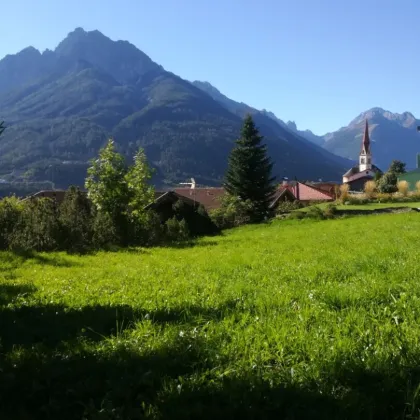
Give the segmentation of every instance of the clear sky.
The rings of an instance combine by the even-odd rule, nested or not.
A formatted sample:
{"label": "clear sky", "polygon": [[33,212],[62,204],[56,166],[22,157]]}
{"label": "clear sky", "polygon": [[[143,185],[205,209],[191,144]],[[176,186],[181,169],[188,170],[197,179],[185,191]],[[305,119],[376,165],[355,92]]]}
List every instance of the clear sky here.
{"label": "clear sky", "polygon": [[36,0],[10,0],[1,3],[0,46],[0,57],[31,45],[41,50],[52,49],[71,31],[78,27],[88,30],[98,29],[111,38],[128,40],[164,67],[186,79],[208,81],[228,96],[258,108],[272,111],[283,120],[294,120],[300,129],[311,129],[317,134],[324,134],[347,124],[360,113],[377,105],[393,112],[409,111],[420,119],[420,0]]}

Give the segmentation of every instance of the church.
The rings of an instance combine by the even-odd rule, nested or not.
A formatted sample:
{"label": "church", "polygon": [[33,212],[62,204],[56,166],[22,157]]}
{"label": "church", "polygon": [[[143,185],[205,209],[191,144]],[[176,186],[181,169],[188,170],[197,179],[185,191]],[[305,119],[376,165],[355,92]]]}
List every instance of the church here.
{"label": "church", "polygon": [[379,168],[372,164],[372,157],[370,140],[369,133],[368,121],[366,120],[364,133],[359,158],[359,164],[348,170],[343,176],[343,184],[349,185],[351,191],[363,191],[366,182],[375,178],[376,173],[383,173]]}

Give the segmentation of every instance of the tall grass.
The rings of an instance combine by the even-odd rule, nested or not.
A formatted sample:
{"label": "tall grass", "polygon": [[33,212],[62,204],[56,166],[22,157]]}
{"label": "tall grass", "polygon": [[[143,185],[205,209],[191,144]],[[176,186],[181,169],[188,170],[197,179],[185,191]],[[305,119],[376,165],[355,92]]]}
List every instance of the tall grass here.
{"label": "tall grass", "polygon": [[409,190],[409,184],[407,181],[403,180],[397,183],[397,186],[399,194],[403,196],[403,197],[407,197]]}
{"label": "tall grass", "polygon": [[401,419],[418,417],[420,372],[418,368],[420,325],[420,290],[418,256],[420,216],[415,213],[322,221],[285,221],[233,230],[218,238],[203,239],[194,244],[170,248],[138,249],[78,257],[60,253],[23,255],[0,252],[0,419],[120,419],[329,418]]}
{"label": "tall grass", "polygon": [[371,180],[369,181],[367,181],[364,186],[364,190],[366,198],[372,198],[376,190],[376,185],[375,181]]}
{"label": "tall grass", "polygon": [[347,201],[349,197],[349,185],[347,184],[344,184],[340,185],[340,199],[343,203]]}

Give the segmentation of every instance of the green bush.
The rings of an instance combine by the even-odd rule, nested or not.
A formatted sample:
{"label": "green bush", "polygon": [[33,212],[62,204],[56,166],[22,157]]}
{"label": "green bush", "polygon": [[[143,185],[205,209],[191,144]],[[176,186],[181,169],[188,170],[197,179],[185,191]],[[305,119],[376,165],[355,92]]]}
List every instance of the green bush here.
{"label": "green bush", "polygon": [[64,200],[59,209],[59,220],[62,231],[61,247],[66,250],[73,253],[85,253],[92,247],[93,227],[92,207],[90,202],[86,196],[78,189],[74,187],[70,187],[65,196]]}
{"label": "green bush", "polygon": [[244,201],[238,197],[227,195],[222,199],[221,208],[214,210],[211,214],[211,218],[215,225],[220,229],[227,229],[251,223],[253,211],[253,204],[248,200]]}
{"label": "green bush", "polygon": [[13,233],[20,219],[23,210],[23,206],[21,202],[15,197],[11,197],[0,200],[0,249],[4,250],[9,248],[12,239]]}
{"label": "green bush", "polygon": [[190,238],[190,233],[186,222],[183,218],[180,222],[175,215],[173,218],[169,219],[165,222],[166,233],[166,237],[169,241],[174,242],[179,242],[187,240]]}
{"label": "green bush", "polygon": [[333,204],[328,204],[326,208],[324,209],[323,213],[326,219],[327,218],[332,218],[336,217],[338,211],[336,206]]}
{"label": "green bush", "polygon": [[100,212],[95,211],[93,221],[93,231],[92,244],[94,248],[99,249],[103,248],[108,249],[112,246],[120,244],[121,242],[118,232],[118,230],[112,217],[108,213]]}
{"label": "green bush", "polygon": [[42,198],[25,201],[24,206],[12,235],[10,243],[10,248],[22,251],[51,251],[59,249],[62,236],[62,230],[58,219],[59,214],[56,202],[48,198]]}
{"label": "green bush", "polygon": [[293,219],[300,220],[304,219],[306,214],[305,212],[301,212],[295,211],[296,212],[291,212],[289,215],[289,219]]}
{"label": "green bush", "polygon": [[300,202],[296,200],[297,201],[288,201],[280,202],[277,207],[276,212],[278,214],[290,213],[291,212],[298,209],[302,208],[303,206]]}

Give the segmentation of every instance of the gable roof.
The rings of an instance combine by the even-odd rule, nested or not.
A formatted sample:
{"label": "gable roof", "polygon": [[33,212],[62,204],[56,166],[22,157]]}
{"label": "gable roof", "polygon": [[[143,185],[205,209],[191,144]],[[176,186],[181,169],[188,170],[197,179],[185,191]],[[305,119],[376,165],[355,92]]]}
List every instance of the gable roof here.
{"label": "gable roof", "polygon": [[282,198],[287,198],[294,201],[296,200],[296,198],[291,190],[287,188],[283,188],[283,189],[280,188],[275,192],[273,200],[269,206],[270,209],[273,209],[279,202]]}
{"label": "gable roof", "polygon": [[[181,200],[186,203],[192,206],[196,206],[197,202],[189,198],[176,193],[177,192],[172,191],[168,191],[164,192],[160,192],[162,193],[156,192],[155,195],[155,200],[144,208],[146,209],[155,208],[161,204],[167,202],[174,203],[179,200]],[[160,194],[159,196],[157,195]]]}
{"label": "gable roof", "polygon": [[219,208],[221,204],[221,199],[226,193],[225,189],[221,187],[216,188],[176,188],[173,190],[175,193],[188,198],[197,202],[203,206],[207,211],[213,210]]}
{"label": "gable roof", "polygon": [[298,182],[293,188],[293,192],[298,201],[329,201],[333,200],[332,194],[314,187],[300,182]]}

